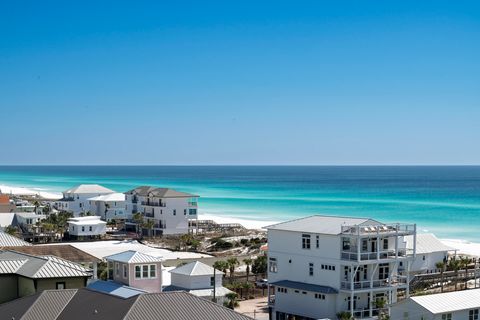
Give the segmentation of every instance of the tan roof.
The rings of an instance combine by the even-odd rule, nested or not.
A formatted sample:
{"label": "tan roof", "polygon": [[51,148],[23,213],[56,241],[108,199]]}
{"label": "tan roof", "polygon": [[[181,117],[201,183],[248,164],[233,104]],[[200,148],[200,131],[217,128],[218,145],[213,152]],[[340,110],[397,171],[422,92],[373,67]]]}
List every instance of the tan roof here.
{"label": "tan roof", "polygon": [[54,256],[59,257],[66,260],[73,261],[78,263],[89,262],[100,262],[101,260],[73,246],[69,245],[62,245],[37,245],[31,246],[11,247],[3,248],[6,250],[11,250],[32,255],[39,256]]}

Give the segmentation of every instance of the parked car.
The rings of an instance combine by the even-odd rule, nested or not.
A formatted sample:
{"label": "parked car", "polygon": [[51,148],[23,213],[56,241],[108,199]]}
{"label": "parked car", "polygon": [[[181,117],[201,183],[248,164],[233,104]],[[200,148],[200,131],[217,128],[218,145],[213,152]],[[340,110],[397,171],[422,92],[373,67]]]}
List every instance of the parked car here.
{"label": "parked car", "polygon": [[256,287],[261,288],[267,288],[268,286],[268,280],[266,279],[260,279],[255,282]]}

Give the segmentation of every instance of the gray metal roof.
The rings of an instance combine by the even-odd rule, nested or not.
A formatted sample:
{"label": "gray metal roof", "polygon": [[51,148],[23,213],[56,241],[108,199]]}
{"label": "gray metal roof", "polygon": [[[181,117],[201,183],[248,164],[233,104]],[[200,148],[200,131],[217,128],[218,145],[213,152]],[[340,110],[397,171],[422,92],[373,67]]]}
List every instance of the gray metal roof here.
{"label": "gray metal roof", "polygon": [[[57,257],[52,256],[40,257],[12,251],[0,251],[0,264],[4,270],[0,269],[0,273],[7,274],[13,273],[30,278],[51,278],[74,277],[87,277],[91,276],[91,270],[80,265]],[[17,264],[21,264],[18,268],[14,269]],[[7,269],[9,265],[11,269]]]}
{"label": "gray metal roof", "polygon": [[96,194],[94,193],[101,194],[105,194],[112,193],[116,192],[112,190],[97,184],[81,184],[69,189],[64,191],[64,193],[86,194]]}
{"label": "gray metal roof", "polygon": [[88,284],[87,288],[101,292],[106,293],[120,297],[125,298],[129,298],[143,293],[147,293],[146,291],[132,287],[128,286],[112,281],[106,281],[98,280]]}
{"label": "gray metal roof", "polygon": [[106,260],[108,260],[126,263],[150,263],[161,262],[163,258],[153,256],[140,252],[132,250],[128,250],[123,252],[105,257]]}
{"label": "gray metal roof", "polygon": [[25,246],[31,246],[31,244],[25,241],[7,233],[2,231],[0,231],[0,248],[3,247]]}
{"label": "gray metal roof", "polygon": [[251,318],[236,312],[228,308],[219,305],[207,299],[197,297],[187,292],[167,292],[169,293],[151,294],[140,295],[124,319],[125,320],[165,319],[166,320],[188,320],[192,319],[201,320],[223,320],[227,319],[234,320],[245,320]]}
{"label": "gray metal roof", "polygon": [[382,225],[382,223],[369,218],[342,217],[338,216],[315,215],[310,217],[301,218],[276,224],[264,227],[269,230],[280,230],[300,232],[336,235],[340,234],[342,226],[371,225]]}
{"label": "gray metal roof", "polygon": [[141,186],[134,189],[125,192],[125,194],[136,194],[142,196],[148,196],[150,195],[155,197],[164,198],[183,198],[198,197],[198,195],[191,194],[177,191],[173,189],[167,188],[159,188],[148,186]]}
{"label": "gray metal roof", "polygon": [[63,290],[46,290],[42,292],[35,302],[22,317],[21,320],[48,320],[55,319],[61,312],[64,308],[77,292],[77,289],[67,289]]}
{"label": "gray metal roof", "polygon": [[271,285],[288,288],[301,290],[320,293],[329,294],[334,294],[339,292],[335,289],[331,287],[319,285],[311,284],[300,282],[286,280],[283,280],[271,283],[270,282]]}
{"label": "gray metal roof", "polygon": [[[194,261],[194,262],[189,263],[176,268],[169,271],[171,273],[191,276],[210,275],[214,275],[214,268],[210,266],[198,261]],[[221,271],[217,270],[215,273],[218,274],[225,274]]]}
{"label": "gray metal roof", "polygon": [[180,320],[188,320],[192,319],[201,320],[246,320],[251,318],[219,305],[209,300],[184,292],[142,294],[129,298],[124,298],[88,289],[83,288],[71,290],[46,290],[40,293],[6,303],[0,305],[0,312],[1,318],[10,319],[14,318],[20,320],[106,320],[147,320],[151,319]]}

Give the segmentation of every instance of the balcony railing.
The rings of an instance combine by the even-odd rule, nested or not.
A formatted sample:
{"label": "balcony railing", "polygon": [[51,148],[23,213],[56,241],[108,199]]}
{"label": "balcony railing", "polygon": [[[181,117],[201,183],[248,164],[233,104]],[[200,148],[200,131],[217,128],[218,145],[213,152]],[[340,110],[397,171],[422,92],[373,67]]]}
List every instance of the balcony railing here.
{"label": "balcony railing", "polygon": [[413,250],[409,249],[398,249],[398,254],[396,255],[395,250],[384,250],[377,252],[367,252],[363,251],[358,254],[358,253],[353,246],[349,251],[342,251],[341,256],[342,260],[363,261],[367,260],[388,259],[393,259],[397,256],[400,257],[406,257],[411,254],[413,254]]}
{"label": "balcony railing", "polygon": [[166,203],[158,202],[152,202],[142,201],[141,204],[145,206],[149,206],[162,207],[166,207]]}
{"label": "balcony railing", "polygon": [[379,280],[375,280],[371,281],[367,280],[363,281],[356,281],[352,283],[351,281],[341,281],[341,289],[348,290],[355,290],[370,289],[386,287],[402,286],[407,284],[407,280],[406,277],[393,277],[390,283],[389,279]]}
{"label": "balcony railing", "polygon": [[346,225],[341,227],[341,233],[345,235],[350,235],[365,236],[381,234],[381,235],[412,234],[416,232],[416,224],[387,224],[383,225],[362,226],[356,225],[350,226]]}
{"label": "balcony railing", "polygon": [[198,203],[196,202],[188,202],[188,206],[193,207],[197,207],[198,205]]}

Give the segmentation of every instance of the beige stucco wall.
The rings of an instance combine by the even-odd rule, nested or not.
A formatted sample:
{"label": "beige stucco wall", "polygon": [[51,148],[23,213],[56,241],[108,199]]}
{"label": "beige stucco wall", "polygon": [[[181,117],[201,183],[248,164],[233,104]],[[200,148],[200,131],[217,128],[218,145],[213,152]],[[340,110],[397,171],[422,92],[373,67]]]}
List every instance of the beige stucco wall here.
{"label": "beige stucco wall", "polygon": [[14,299],[17,298],[17,277],[13,275],[9,275],[7,276],[1,276],[0,279],[0,303],[6,302]]}

